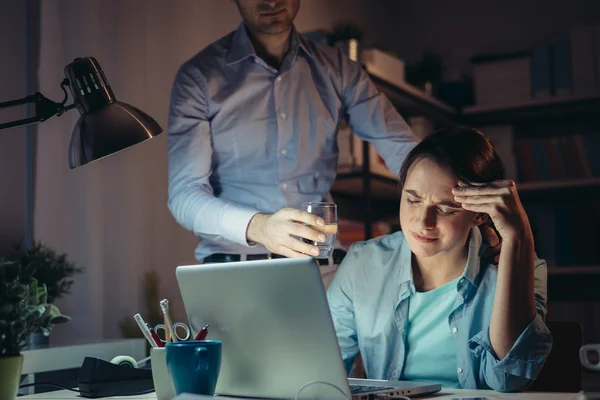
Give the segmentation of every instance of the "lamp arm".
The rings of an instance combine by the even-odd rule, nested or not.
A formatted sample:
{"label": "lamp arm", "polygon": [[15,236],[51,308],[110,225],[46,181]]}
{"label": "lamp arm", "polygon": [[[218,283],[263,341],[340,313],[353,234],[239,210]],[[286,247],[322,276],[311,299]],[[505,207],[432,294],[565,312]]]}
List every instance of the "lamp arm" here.
{"label": "lamp arm", "polygon": [[60,116],[65,112],[76,107],[75,103],[65,106],[66,99],[61,103],[57,103],[45,97],[39,92],[24,98],[5,102],[0,102],[0,109],[21,105],[32,103],[35,103],[35,115],[34,117],[17,120],[11,122],[0,124],[0,130],[26,125],[42,122],[50,118],[55,115]]}

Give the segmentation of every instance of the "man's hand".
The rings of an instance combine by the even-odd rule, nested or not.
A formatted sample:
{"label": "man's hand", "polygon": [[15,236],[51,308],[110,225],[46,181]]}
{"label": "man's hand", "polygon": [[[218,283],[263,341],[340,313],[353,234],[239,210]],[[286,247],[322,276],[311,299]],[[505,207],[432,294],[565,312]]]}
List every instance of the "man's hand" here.
{"label": "man's hand", "polygon": [[253,216],[248,226],[247,233],[247,240],[259,243],[263,245],[271,252],[289,257],[318,256],[320,252],[318,247],[308,244],[296,238],[291,235],[306,239],[312,242],[325,242],[326,235],[310,227],[311,226],[319,227],[324,225],[324,220],[316,215],[300,210],[289,208],[284,208],[273,214],[267,214],[259,213]]}

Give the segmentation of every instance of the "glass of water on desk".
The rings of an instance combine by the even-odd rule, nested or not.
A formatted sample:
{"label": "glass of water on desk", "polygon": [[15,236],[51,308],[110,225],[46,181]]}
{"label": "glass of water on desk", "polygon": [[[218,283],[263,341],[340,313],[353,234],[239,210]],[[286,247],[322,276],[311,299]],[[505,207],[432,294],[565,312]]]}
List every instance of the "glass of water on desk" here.
{"label": "glass of water on desk", "polygon": [[327,258],[332,255],[335,241],[338,230],[338,225],[337,206],[335,203],[317,202],[308,202],[302,204],[302,209],[308,212],[319,216],[325,221],[325,225],[321,226],[311,226],[311,228],[315,229],[325,234],[326,238],[325,242],[317,242],[306,240],[304,241],[315,246],[320,249],[320,254],[315,258]]}

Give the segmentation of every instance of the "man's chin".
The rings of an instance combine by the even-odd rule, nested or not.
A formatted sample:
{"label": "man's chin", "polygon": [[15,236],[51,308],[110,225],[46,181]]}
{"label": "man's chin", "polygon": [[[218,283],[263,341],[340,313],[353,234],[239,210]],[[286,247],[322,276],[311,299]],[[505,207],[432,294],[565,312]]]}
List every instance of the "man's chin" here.
{"label": "man's chin", "polygon": [[274,35],[281,34],[289,31],[292,24],[288,21],[275,21],[268,24],[261,24],[258,28],[259,31],[265,34],[269,34]]}

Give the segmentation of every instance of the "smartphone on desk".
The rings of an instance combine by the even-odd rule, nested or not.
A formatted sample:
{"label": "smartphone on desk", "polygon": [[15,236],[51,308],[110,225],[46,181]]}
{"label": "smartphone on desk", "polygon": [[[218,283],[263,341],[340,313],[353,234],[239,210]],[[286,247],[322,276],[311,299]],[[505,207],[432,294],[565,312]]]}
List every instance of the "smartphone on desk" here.
{"label": "smartphone on desk", "polygon": [[451,400],[488,400],[488,398],[484,397],[458,397],[454,398],[451,398]]}

